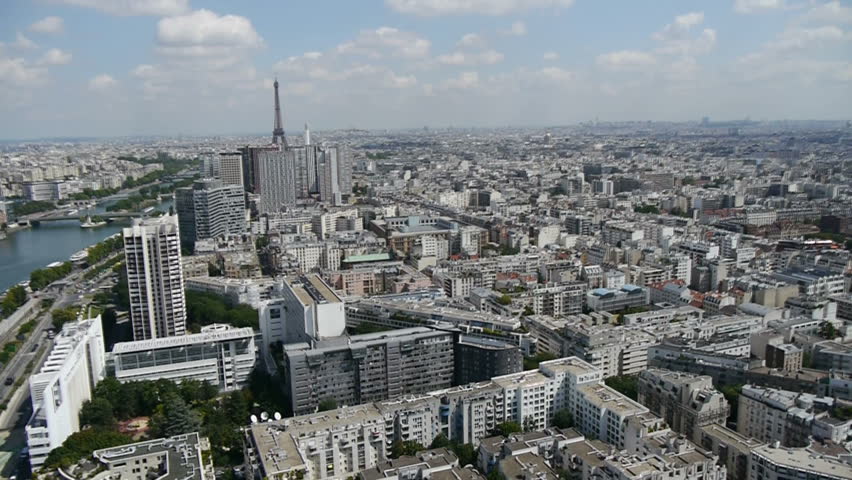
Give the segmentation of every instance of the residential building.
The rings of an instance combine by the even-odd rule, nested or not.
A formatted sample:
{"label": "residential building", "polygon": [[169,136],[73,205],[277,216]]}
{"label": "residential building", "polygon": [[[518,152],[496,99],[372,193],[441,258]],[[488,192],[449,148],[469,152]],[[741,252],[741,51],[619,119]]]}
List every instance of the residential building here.
{"label": "residential building", "polygon": [[145,219],[134,219],[132,227],[123,229],[124,247],[130,304],[130,313],[134,340],[140,340],[182,335],[186,332],[186,314],[178,217],[174,215],[165,215],[160,217]]}
{"label": "residential building", "polygon": [[605,288],[596,288],[589,291],[586,295],[586,304],[589,309],[596,312],[604,311],[608,312],[612,312],[634,307],[648,305],[650,297],[648,288],[627,284],[616,290],[612,290]]}
{"label": "residential building", "polygon": [[101,317],[65,324],[53,340],[53,346],[39,372],[29,377],[29,386],[33,412],[25,428],[30,464],[35,470],[44,463],[50,451],[61,446],[69,436],[80,430],[79,413],[84,403],[92,399],[95,387],[105,376],[106,362]]}
{"label": "residential building", "polygon": [[397,398],[403,395],[421,394],[451,386],[453,381],[454,362],[452,333],[421,327],[314,341],[310,343],[291,343],[283,346],[283,363],[285,387],[293,414],[299,415],[314,412],[323,400],[333,400],[338,405],[354,405]]}
{"label": "residential building", "polygon": [[166,438],[161,438],[93,451],[93,457],[108,474],[108,478],[116,480],[137,480],[141,478],[179,478],[183,480],[211,480],[215,477],[209,440],[195,432]]}
{"label": "residential building", "polygon": [[641,372],[638,381],[638,401],[649,408],[651,412],[661,417],[675,431],[684,435],[692,442],[700,444],[702,427],[710,425],[724,425],[729,412],[729,405],[722,393],[714,388],[711,377],[652,368]]}
{"label": "residential building", "polygon": [[192,187],[178,189],[175,193],[175,203],[181,234],[181,240],[183,244],[192,247],[197,240],[243,234],[247,229],[246,214],[244,206],[244,193],[240,185],[226,184],[218,180],[206,179],[194,183]]}
{"label": "residential building", "polygon": [[523,357],[522,353],[516,344],[491,338],[468,335],[460,335],[454,346],[454,384],[459,385],[488,380],[495,377],[519,372],[523,370]]}
{"label": "residential building", "polygon": [[258,208],[260,213],[270,213],[279,212],[282,208],[296,205],[296,171],[294,158],[285,151],[271,150],[262,150],[257,153],[255,186],[260,197]]}

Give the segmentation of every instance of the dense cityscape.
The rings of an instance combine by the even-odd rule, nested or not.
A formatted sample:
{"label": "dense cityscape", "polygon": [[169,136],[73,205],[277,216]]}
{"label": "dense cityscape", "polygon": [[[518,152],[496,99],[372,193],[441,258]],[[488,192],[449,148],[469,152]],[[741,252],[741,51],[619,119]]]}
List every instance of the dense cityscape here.
{"label": "dense cityscape", "polygon": [[[293,95],[283,74],[263,86],[264,118],[271,117],[269,134],[8,140],[0,150],[0,478],[69,480],[294,480],[299,479],[360,480],[852,480],[852,121],[794,120],[589,121],[544,127],[332,128],[283,115]],[[774,2],[737,0],[734,7],[744,15]],[[704,21],[678,16],[665,35]],[[49,16],[30,32],[62,31]],[[0,43],[0,78],[3,48],[28,48],[19,31],[16,45]],[[386,1],[402,12],[419,2]],[[436,2],[424,17],[456,4]],[[503,36],[527,35],[515,23]],[[852,13],[830,1],[830,13]]]}

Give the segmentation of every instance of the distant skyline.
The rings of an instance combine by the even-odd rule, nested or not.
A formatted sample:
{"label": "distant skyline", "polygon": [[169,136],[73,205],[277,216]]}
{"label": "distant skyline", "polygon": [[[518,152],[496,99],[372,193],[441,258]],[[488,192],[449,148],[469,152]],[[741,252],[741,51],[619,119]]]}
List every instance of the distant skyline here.
{"label": "distant skyline", "polygon": [[307,121],[316,130],[348,128],[391,129],[428,126],[489,127],[512,125],[563,125],[592,120],[698,121],[705,116],[715,119],[786,119],[847,120],[852,112],[852,2],[833,0],[686,0],[604,1],[582,0],[384,0],[286,2],[266,0],[244,2],[184,0],[4,0],[0,8],[0,138],[97,137],[140,135],[205,135],[272,131],[274,77],[280,81],[285,132],[296,135]]}

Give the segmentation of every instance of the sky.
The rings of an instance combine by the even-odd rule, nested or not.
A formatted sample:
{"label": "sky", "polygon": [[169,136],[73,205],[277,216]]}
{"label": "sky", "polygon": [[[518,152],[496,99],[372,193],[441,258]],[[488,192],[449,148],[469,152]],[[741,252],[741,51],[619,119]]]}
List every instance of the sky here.
{"label": "sky", "polygon": [[280,81],[285,131],[296,135],[309,122],[312,129],[535,126],[567,125],[587,121],[695,121],[706,116],[714,120],[848,119],[852,110],[852,0],[120,0],[1,0],[0,5],[0,139],[89,136],[242,134],[271,132],[273,120],[273,79]]}

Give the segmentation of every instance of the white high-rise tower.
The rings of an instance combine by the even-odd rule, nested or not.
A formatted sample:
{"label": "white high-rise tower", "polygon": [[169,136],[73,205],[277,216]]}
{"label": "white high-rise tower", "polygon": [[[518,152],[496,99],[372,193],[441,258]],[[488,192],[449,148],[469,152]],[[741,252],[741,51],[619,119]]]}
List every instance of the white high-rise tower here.
{"label": "white high-rise tower", "polygon": [[306,122],[305,125],[304,140],[304,144],[307,146],[311,145],[311,141],[310,134],[309,126]]}
{"label": "white high-rise tower", "polygon": [[132,227],[123,229],[131,318],[134,340],[141,340],[182,335],[186,333],[186,315],[178,218],[175,214],[155,218],[134,220]]}

